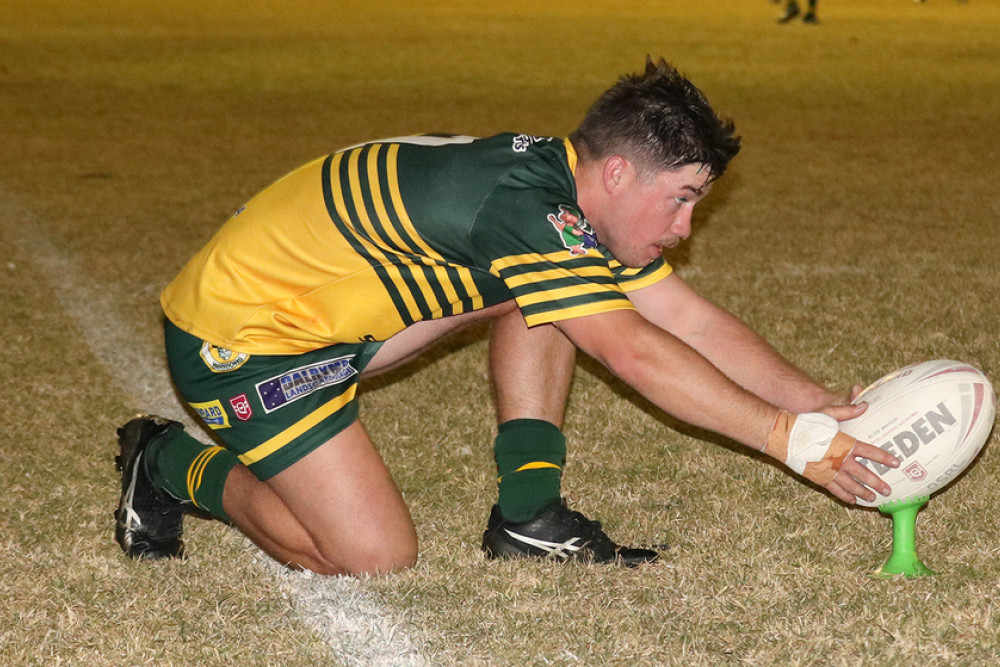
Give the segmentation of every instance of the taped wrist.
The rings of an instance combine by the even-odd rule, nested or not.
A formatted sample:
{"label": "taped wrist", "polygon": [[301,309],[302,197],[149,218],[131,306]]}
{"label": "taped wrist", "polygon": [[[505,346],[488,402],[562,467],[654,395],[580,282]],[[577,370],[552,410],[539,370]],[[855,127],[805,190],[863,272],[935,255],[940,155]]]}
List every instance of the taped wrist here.
{"label": "taped wrist", "polygon": [[781,409],[762,451],[783,463],[793,471],[820,485],[826,485],[833,480],[858,441],[840,431],[837,419],[821,413],[807,413],[795,415]]}

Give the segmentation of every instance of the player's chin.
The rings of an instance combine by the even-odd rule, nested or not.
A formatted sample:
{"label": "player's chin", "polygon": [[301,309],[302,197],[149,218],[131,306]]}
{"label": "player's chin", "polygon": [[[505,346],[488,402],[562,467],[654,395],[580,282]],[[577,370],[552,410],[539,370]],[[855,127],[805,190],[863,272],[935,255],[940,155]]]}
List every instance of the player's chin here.
{"label": "player's chin", "polygon": [[629,254],[615,255],[612,253],[615,257],[616,260],[626,267],[640,269],[645,267],[660,257],[658,252],[655,257],[649,257],[648,254],[640,254],[638,253],[634,255]]}
{"label": "player's chin", "polygon": [[662,257],[662,250],[661,246],[653,246],[644,253],[640,267],[645,267]]}

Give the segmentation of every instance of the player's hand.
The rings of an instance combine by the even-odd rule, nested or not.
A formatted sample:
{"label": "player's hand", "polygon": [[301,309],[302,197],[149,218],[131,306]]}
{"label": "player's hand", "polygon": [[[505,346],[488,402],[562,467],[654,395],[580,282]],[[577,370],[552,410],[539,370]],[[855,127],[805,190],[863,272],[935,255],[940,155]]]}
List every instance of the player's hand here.
{"label": "player's hand", "polygon": [[[825,485],[826,489],[836,497],[848,504],[856,504],[858,497],[872,503],[875,499],[877,493],[887,496],[891,489],[880,477],[858,461],[858,458],[867,459],[892,468],[898,467],[899,461],[892,455],[867,443],[859,441],[845,459],[833,481]],[[868,406],[865,402],[853,403],[864,388],[856,384],[842,400],[832,402],[819,411],[833,417],[840,422],[858,417],[866,411]]]}
{"label": "player's hand", "polygon": [[871,502],[876,499],[876,491],[886,497],[890,492],[890,487],[880,477],[858,461],[858,459],[866,459],[891,468],[897,468],[900,463],[896,457],[881,449],[870,444],[858,441],[846,457],[833,481],[825,485],[826,489],[836,497],[848,504],[855,504],[858,498]]}
{"label": "player's hand", "polygon": [[866,403],[855,405],[828,406],[820,412],[793,415],[784,410],[779,412],[763,450],[808,480],[823,487],[845,503],[854,504],[859,497],[870,502],[874,501],[877,493],[888,495],[891,491],[889,486],[876,474],[860,463],[858,459],[866,459],[893,468],[898,467],[899,461],[895,456],[867,443],[861,442],[839,430],[839,422],[862,414],[867,408]]}
{"label": "player's hand", "polygon": [[843,421],[855,418],[861,415],[867,408],[867,404],[863,402],[855,405],[853,403],[864,389],[861,385],[854,385],[849,392],[841,394],[832,394],[829,401],[815,410],[834,417],[839,421]]}

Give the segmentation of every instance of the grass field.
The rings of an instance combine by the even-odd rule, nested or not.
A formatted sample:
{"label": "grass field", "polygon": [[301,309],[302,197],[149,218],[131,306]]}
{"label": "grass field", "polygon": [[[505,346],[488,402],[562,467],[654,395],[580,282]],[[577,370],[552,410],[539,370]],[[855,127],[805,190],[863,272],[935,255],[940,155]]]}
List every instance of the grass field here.
{"label": "grass field", "polygon": [[359,664],[634,665],[982,665],[1000,661],[1000,495],[997,435],[963,481],[931,501],[918,522],[918,551],[939,577],[886,581],[871,576],[889,554],[891,523],[877,512],[845,508],[779,470],[674,423],[584,359],[578,369],[567,425],[571,455],[564,486],[576,507],[600,519],[619,542],[672,544],[660,563],[634,571],[590,566],[486,562],[477,547],[493,495],[492,416],[482,329],[465,333],[427,361],[369,387],[362,400],[364,419],[412,508],[423,548],[419,566],[404,574],[361,582],[321,581],[268,568],[238,535],[218,524],[188,520],[188,561],[153,565],[128,562],[112,541],[114,427],[140,409],[183,415],[170,392],[160,348],[158,292],[242,200],[301,162],[364,139],[422,132],[567,134],[591,100],[621,74],[638,69],[647,53],[666,56],[697,83],[743,134],[743,152],[696,215],[696,236],[669,258],[691,284],[740,315],[817,378],[839,387],[868,382],[903,363],[941,357],[969,361],[1000,380],[1000,5],[994,1],[847,0],[820,3],[821,26],[775,25],[779,6],[761,0],[477,2],[411,0],[157,2],[5,0],[0,18],[0,407],[0,665],[350,665]]}

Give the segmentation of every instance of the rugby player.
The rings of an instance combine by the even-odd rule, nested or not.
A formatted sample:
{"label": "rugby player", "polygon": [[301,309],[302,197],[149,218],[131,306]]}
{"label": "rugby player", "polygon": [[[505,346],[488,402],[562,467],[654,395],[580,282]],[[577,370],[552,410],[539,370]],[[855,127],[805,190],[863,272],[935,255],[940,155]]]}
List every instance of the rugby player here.
{"label": "rugby player", "polygon": [[241,207],[161,294],[169,369],[181,394],[223,445],[204,445],[173,420],[141,415],[119,429],[122,493],[116,516],[116,541],[130,557],[148,559],[182,557],[184,513],[203,513],[230,522],[280,563],[325,574],[387,573],[415,564],[418,538],[406,504],[358,417],[358,380],[398,366],[458,328],[486,319],[493,320],[490,360],[499,424],[495,450],[500,490],[481,544],[491,557],[544,557],[637,565],[658,558],[653,549],[618,546],[599,525],[563,503],[560,485],[567,448],[560,429],[577,349],[584,351],[666,413],[765,453],[848,504],[890,489],[857,459],[898,466],[892,455],[842,434],[836,424],[865,410],[811,379],[733,315],[700,296],[677,276],[661,255],[690,235],[692,212],[740,149],[732,123],[718,117],[700,91],[666,62],[648,60],[644,72],[624,77],[598,99],[567,139],[514,133],[484,138],[424,136],[369,142],[316,159],[278,180]]}

